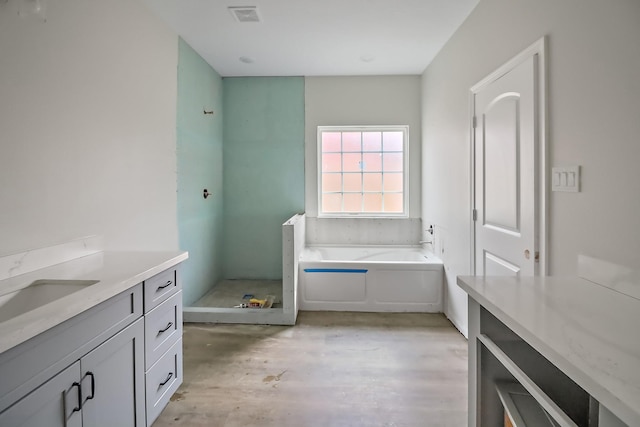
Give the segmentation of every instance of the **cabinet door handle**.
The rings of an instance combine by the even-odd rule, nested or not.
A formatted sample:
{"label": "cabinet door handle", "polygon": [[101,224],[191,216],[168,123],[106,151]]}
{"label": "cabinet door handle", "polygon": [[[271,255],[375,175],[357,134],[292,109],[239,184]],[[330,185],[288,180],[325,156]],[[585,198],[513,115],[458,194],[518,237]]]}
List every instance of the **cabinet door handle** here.
{"label": "cabinet door handle", "polygon": [[170,280],[165,283],[167,284],[158,287],[157,290],[160,290],[170,286],[173,284],[173,281]]}
{"label": "cabinet door handle", "polygon": [[91,378],[91,395],[86,398],[86,401],[93,399],[95,396],[95,376],[92,372],[88,371],[85,375],[86,376],[90,376]]}
{"label": "cabinet door handle", "polygon": [[158,331],[158,335],[159,335],[165,332],[170,329],[173,325],[172,321],[171,323],[170,321],[165,328]]}
{"label": "cabinet door handle", "polygon": [[78,391],[78,400],[77,405],[72,411],[72,413],[80,411],[82,406],[82,393],[81,384],[77,382],[72,383],[72,387],[77,387]]}
{"label": "cabinet door handle", "polygon": [[164,381],[159,384],[159,388],[165,385],[170,381],[173,376],[173,374],[174,373],[170,372]]}

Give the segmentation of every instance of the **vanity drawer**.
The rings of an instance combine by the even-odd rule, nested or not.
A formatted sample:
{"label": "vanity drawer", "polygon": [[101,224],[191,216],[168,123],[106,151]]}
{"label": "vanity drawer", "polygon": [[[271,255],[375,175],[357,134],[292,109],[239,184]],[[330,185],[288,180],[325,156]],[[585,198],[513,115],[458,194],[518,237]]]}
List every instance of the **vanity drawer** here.
{"label": "vanity drawer", "polygon": [[170,398],[178,388],[182,382],[182,341],[180,338],[146,373],[146,415],[147,427],[152,424],[169,401]]}
{"label": "vanity drawer", "polygon": [[178,280],[178,273],[177,266],[164,271],[144,281],[144,307],[145,313],[147,313],[174,293],[178,291],[180,287]]}
{"label": "vanity drawer", "polygon": [[183,326],[182,323],[182,306],[181,304],[182,292],[178,291],[162,303],[145,315],[145,363],[146,367],[151,367],[182,335]]}

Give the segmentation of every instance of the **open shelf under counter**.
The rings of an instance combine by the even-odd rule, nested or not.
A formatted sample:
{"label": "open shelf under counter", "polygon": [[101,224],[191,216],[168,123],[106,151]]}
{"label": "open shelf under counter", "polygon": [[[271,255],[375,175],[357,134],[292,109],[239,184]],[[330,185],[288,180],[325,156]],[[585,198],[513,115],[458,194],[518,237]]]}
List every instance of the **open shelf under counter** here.
{"label": "open shelf under counter", "polygon": [[640,322],[640,300],[586,280],[577,278],[541,277],[522,278],[510,277],[458,277],[458,284],[469,294],[469,426],[493,426],[502,424],[504,411],[494,384],[500,381],[514,381],[525,387],[548,413],[557,410],[569,418],[556,414],[555,420],[560,425],[594,427],[640,426],[640,330],[636,327]]}

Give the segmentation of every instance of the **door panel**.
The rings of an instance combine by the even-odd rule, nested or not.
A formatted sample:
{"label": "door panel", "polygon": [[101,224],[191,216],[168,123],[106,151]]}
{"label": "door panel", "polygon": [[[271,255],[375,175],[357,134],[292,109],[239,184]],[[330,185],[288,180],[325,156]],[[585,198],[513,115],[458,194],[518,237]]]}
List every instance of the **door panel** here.
{"label": "door panel", "polygon": [[519,276],[520,268],[516,265],[503,258],[500,257],[487,251],[484,251],[484,269],[485,275],[490,276]]}
{"label": "door panel", "polygon": [[484,140],[483,166],[484,176],[484,223],[508,230],[519,231],[520,218],[519,213],[519,152],[519,118],[518,113],[519,95],[509,95],[499,98],[489,105],[482,118],[485,131]]}
{"label": "door panel", "polygon": [[76,362],[58,374],[5,411],[0,416],[0,426],[29,427],[79,427],[83,424],[79,404],[79,389],[77,381],[80,375],[80,363]]}
{"label": "door panel", "polygon": [[474,93],[474,114],[476,118],[476,127],[474,132],[475,154],[475,207],[477,214],[475,225],[475,266],[477,275],[519,275],[530,276],[535,274],[536,230],[536,116],[536,78],[537,56],[532,56],[499,77],[483,86]]}
{"label": "door panel", "polygon": [[98,427],[111,427],[115,426],[126,427],[145,426],[144,369],[144,319],[139,319],[89,353],[81,359],[83,399],[82,417],[84,425]]}

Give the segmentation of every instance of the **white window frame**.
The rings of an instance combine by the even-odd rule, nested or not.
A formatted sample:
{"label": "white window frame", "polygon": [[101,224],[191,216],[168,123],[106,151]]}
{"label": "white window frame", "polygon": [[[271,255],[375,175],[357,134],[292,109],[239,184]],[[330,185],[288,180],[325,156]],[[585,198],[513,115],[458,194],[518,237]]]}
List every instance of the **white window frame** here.
{"label": "white window frame", "polygon": [[[318,183],[317,187],[318,217],[323,218],[409,218],[409,197],[410,193],[409,188],[410,175],[409,164],[409,125],[361,125],[359,126],[317,126],[317,179]],[[323,212],[322,207],[322,197],[323,193],[322,184],[322,151],[321,136],[322,132],[372,132],[399,131],[403,132],[403,211],[398,213],[384,212],[377,213],[369,212]]]}

